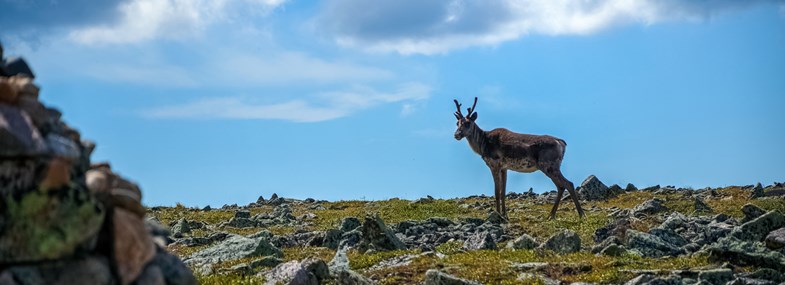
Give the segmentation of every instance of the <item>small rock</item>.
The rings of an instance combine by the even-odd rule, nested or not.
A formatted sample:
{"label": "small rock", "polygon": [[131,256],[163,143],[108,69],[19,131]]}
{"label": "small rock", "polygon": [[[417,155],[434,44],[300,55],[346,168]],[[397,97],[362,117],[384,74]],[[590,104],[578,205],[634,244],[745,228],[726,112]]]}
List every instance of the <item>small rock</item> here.
{"label": "small rock", "polygon": [[268,256],[283,257],[282,251],[271,244],[268,240],[261,238],[254,239],[241,236],[234,235],[227,238],[223,241],[210,247],[195,253],[189,257],[185,259],[186,264],[190,264],[199,266],[206,265],[210,266],[221,261],[237,259],[260,256]]}
{"label": "small rock", "polygon": [[698,277],[700,282],[705,282],[709,284],[725,284],[733,279],[734,275],[732,270],[727,268],[719,268],[721,269],[716,269],[700,271]]}
{"label": "small rock", "polygon": [[710,261],[729,261],[735,264],[748,266],[749,265],[774,269],[774,270],[785,271],[785,255],[779,252],[770,250],[761,244],[763,243],[747,240],[740,240],[732,236],[728,236],[711,245],[706,246],[703,251],[708,253]]}
{"label": "small rock", "polygon": [[696,197],[694,201],[695,212],[700,213],[710,213],[713,211],[710,206],[706,204],[703,200],[697,197]]}
{"label": "small rock", "polygon": [[664,201],[658,198],[654,198],[646,201],[640,204],[633,208],[633,215],[637,217],[649,215],[658,213],[669,209],[663,205]]}
{"label": "small rock", "polygon": [[599,254],[609,256],[620,256],[626,253],[627,251],[623,246],[615,244],[611,244],[600,251]]}
{"label": "small rock", "polygon": [[539,246],[539,244],[530,236],[526,234],[524,234],[512,241],[507,244],[507,248],[516,249],[520,249],[524,250],[533,249]]}
{"label": "small rock", "polygon": [[429,269],[431,270],[426,271],[425,278],[425,285],[480,285],[480,283],[475,282],[459,278],[442,272],[434,269]]}
{"label": "small rock", "polygon": [[266,282],[264,284],[274,285],[275,284],[291,284],[316,285],[320,284],[330,276],[327,267],[324,261],[314,258],[309,258],[302,261],[292,261],[280,264],[271,270],[260,274],[265,277]]}
{"label": "small rock", "polygon": [[759,181],[752,190],[752,193],[750,193],[750,198],[756,198],[763,197],[764,195],[764,189]]}
{"label": "small rock", "polygon": [[741,209],[741,210],[745,216],[745,218],[741,221],[743,222],[747,222],[759,217],[766,213],[766,211],[757,206],[753,204],[745,204]]}
{"label": "small rock", "polygon": [[673,245],[668,243],[659,237],[654,235],[633,230],[627,230],[627,245],[629,249],[634,250],[642,254],[643,256],[657,258],[665,256],[674,256],[685,253],[685,251]]}
{"label": "small rock", "polygon": [[563,230],[552,236],[541,245],[540,248],[551,250],[558,253],[563,254],[578,252],[581,247],[581,241],[579,236],[575,232],[568,230]]}
{"label": "small rock", "polygon": [[184,219],[179,219],[171,229],[172,236],[176,238],[181,238],[186,234],[191,232],[191,230],[188,224],[188,222]]}
{"label": "small rock", "polygon": [[374,215],[369,215],[365,217],[365,220],[362,226],[362,238],[359,245],[361,252],[369,249],[384,250],[394,250],[405,249],[406,245],[386,226],[384,222],[378,214]]}
{"label": "small rock", "polygon": [[353,230],[361,226],[361,224],[360,220],[354,217],[346,217],[342,219],[340,224],[339,229],[342,232],[348,232]]}
{"label": "small rock", "polygon": [[637,187],[631,183],[628,183],[626,187],[625,186],[625,191],[627,192],[631,192],[638,191]]}
{"label": "small rock", "polygon": [[505,222],[505,220],[499,213],[495,211],[491,211],[486,221],[492,224],[501,224]]}
{"label": "small rock", "polygon": [[785,228],[781,228],[776,230],[772,231],[766,236],[765,241],[767,247],[771,249],[779,249],[785,247]]}
{"label": "small rock", "polygon": [[476,233],[466,240],[463,245],[463,249],[470,250],[475,250],[488,249],[492,250],[497,249],[496,243],[493,239],[492,235],[486,231]]}
{"label": "small rock", "polygon": [[743,224],[732,231],[730,235],[742,240],[761,241],[766,237],[768,233],[774,230],[785,226],[785,217],[777,211],[770,211],[770,212]]}
{"label": "small rock", "polygon": [[517,278],[517,280],[522,281],[528,281],[527,283],[535,284],[554,285],[560,285],[561,283],[560,281],[552,279],[540,274],[528,273],[520,273]]}
{"label": "small rock", "polygon": [[604,200],[610,198],[615,195],[609,191],[608,187],[604,184],[594,175],[589,175],[582,183],[580,187],[579,193],[584,199],[592,201],[593,200]]}

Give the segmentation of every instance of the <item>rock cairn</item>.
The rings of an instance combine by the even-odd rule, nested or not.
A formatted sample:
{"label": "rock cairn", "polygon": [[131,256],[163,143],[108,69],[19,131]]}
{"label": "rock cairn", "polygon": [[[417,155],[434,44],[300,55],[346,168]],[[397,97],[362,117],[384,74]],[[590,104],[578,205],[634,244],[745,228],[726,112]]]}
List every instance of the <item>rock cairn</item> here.
{"label": "rock cairn", "polygon": [[61,112],[39,102],[39,87],[34,84],[34,76],[23,60],[4,60],[0,55],[0,284],[196,284],[196,280],[188,268],[177,258],[165,250],[168,231],[152,221],[145,221],[145,209],[141,203],[142,193],[137,185],[113,172],[109,163],[91,164],[90,156],[96,144],[82,139],[80,133],[62,121]]}

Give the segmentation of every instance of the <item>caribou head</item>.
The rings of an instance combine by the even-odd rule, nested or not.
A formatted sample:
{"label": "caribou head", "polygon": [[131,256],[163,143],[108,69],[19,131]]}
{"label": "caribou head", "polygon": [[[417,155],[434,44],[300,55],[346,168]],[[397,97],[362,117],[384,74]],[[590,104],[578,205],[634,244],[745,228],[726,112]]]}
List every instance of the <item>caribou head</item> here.
{"label": "caribou head", "polygon": [[477,101],[477,97],[475,97],[474,102],[471,108],[467,108],[467,114],[465,117],[461,112],[461,104],[456,100],[454,100],[457,110],[454,114],[457,120],[457,128],[454,136],[456,140],[460,140],[465,137],[469,135],[472,128],[475,124],[475,120],[477,119],[477,113],[475,112],[475,108]]}

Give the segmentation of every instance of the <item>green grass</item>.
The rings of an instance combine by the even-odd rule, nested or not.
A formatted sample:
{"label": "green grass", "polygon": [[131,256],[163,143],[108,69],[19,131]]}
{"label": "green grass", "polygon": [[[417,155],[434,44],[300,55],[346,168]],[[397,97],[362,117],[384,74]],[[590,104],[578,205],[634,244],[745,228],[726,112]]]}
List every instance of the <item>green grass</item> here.
{"label": "green grass", "polygon": [[[656,259],[627,255],[618,257],[596,256],[585,251],[564,255],[534,250],[492,250],[464,251],[460,240],[437,245],[436,251],[447,256],[442,259],[432,256],[419,256],[404,266],[371,270],[373,266],[392,257],[420,253],[416,250],[401,250],[366,254],[354,251],[348,253],[351,268],[383,284],[421,284],[428,269],[438,269],[447,273],[486,284],[542,284],[537,280],[516,280],[520,272],[509,265],[515,262],[583,263],[591,265],[592,270],[587,272],[563,272],[556,266],[547,272],[551,277],[567,282],[581,281],[602,284],[623,283],[635,276],[620,269],[658,269],[671,270],[718,266],[699,256]],[[613,219],[607,216],[615,208],[631,208],[654,197],[662,199],[670,211],[678,211],[686,215],[694,214],[694,201],[679,194],[655,194],[641,191],[623,194],[610,200],[585,203],[586,217],[580,220],[571,201],[562,202],[556,220],[547,220],[552,205],[534,200],[508,200],[509,222],[505,227],[508,234],[513,237],[526,233],[541,243],[556,232],[565,229],[575,231],[581,237],[583,249],[593,246],[593,233]],[[292,204],[293,215],[298,216],[312,212],[318,216],[299,228],[309,231],[335,229],[344,217],[362,218],[369,214],[379,214],[388,225],[407,220],[423,220],[433,217],[443,217],[454,220],[466,218],[486,218],[493,205],[493,198],[474,198],[468,199],[435,200],[421,203],[397,199],[378,201],[342,201],[322,203],[324,210],[308,210],[308,204]],[[716,190],[718,195],[704,200],[714,211],[706,215],[723,213],[738,218],[744,217],[740,210],[744,204],[752,203],[766,210],[777,210],[785,212],[785,200],[780,198],[748,199],[748,192],[738,187],[728,187]],[[166,224],[181,218],[204,222],[212,227],[229,220],[235,211],[213,210],[208,212],[177,206],[148,212]],[[336,250],[316,247],[284,248],[284,261],[299,260],[313,256],[329,262]],[[217,274],[198,277],[201,284],[260,284],[261,278],[240,276],[236,274]],[[274,227],[238,229],[227,227],[219,230],[246,235],[265,229],[279,235],[294,232],[297,228],[290,226],[272,226]],[[658,218],[645,218],[633,222],[632,228],[645,231],[661,222]],[[192,247],[170,246],[169,250],[183,258],[207,246]],[[217,266],[218,271],[255,258],[225,261]],[[272,212],[273,206],[265,206],[251,209],[252,215]],[[485,204],[487,208],[468,209],[461,204]],[[208,233],[204,230],[195,230],[189,235],[202,236]],[[502,249],[507,244],[498,244]]]}

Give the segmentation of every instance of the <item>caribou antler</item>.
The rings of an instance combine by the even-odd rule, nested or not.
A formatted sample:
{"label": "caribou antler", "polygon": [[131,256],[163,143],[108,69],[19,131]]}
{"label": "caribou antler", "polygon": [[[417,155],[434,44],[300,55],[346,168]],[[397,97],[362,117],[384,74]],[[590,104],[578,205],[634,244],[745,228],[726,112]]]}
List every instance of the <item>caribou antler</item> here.
{"label": "caribou antler", "polygon": [[474,99],[474,102],[471,108],[467,108],[467,113],[466,117],[472,117],[470,116],[474,113],[475,107],[477,103],[478,98],[476,96]]}
{"label": "caribou antler", "polygon": [[457,120],[458,118],[459,120],[464,118],[463,114],[461,112],[461,104],[456,100],[458,99],[454,99],[454,102],[456,106],[457,110],[454,114]]}

